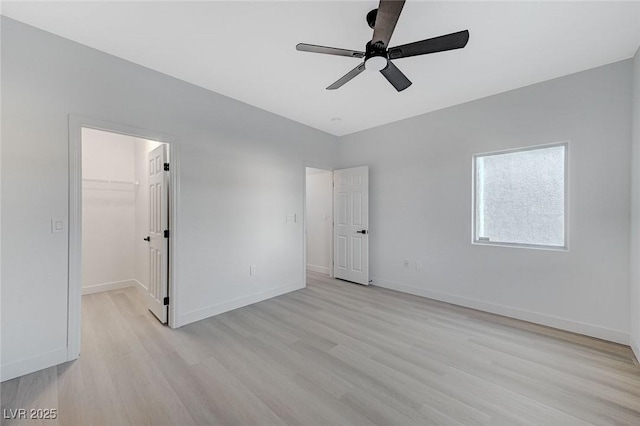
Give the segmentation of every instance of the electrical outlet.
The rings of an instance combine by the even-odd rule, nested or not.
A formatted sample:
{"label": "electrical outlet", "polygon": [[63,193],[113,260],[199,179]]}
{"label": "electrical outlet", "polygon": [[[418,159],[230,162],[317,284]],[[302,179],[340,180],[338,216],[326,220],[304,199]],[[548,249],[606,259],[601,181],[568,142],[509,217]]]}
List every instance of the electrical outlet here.
{"label": "electrical outlet", "polygon": [[250,265],[250,275],[256,275],[256,265]]}
{"label": "electrical outlet", "polygon": [[423,269],[423,265],[422,261],[416,261],[416,270],[421,270]]}
{"label": "electrical outlet", "polygon": [[410,268],[410,261],[405,259],[403,262],[405,268]]}

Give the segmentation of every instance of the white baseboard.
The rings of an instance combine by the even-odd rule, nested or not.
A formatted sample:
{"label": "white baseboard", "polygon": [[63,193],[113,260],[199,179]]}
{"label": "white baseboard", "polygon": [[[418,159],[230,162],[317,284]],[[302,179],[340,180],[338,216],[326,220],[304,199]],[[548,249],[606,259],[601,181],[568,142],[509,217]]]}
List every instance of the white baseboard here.
{"label": "white baseboard", "polygon": [[639,364],[640,362],[640,342],[632,337],[630,337],[630,346],[635,356]]}
{"label": "white baseboard", "polygon": [[176,326],[179,327],[217,315],[226,312],[265,300],[287,293],[304,288],[305,282],[300,282],[294,284],[280,287],[257,293],[249,296],[243,297],[204,308],[185,313],[179,316],[179,324]]}
{"label": "white baseboard", "polygon": [[330,268],[328,267],[319,266],[317,265],[307,264],[305,268],[309,271],[323,274],[328,275],[330,274]]}
{"label": "white baseboard", "polygon": [[404,284],[373,278],[373,284],[377,286],[457,305],[526,321],[564,330],[621,344],[629,345],[630,335],[626,332],[610,329],[590,324],[544,314],[519,309],[483,301],[461,297]]}
{"label": "white baseboard", "polygon": [[135,285],[142,293],[146,295],[148,292],[148,288],[139,281],[137,279],[133,279],[134,283],[134,287]]}
{"label": "white baseboard", "polygon": [[63,363],[67,361],[67,346],[41,355],[25,359],[1,366],[1,381],[3,382],[27,374],[47,368]]}
{"label": "white baseboard", "polygon": [[131,280],[127,280],[112,282],[104,283],[83,287],[82,288],[82,294],[84,295],[113,290],[135,286],[137,281],[133,279],[129,279]]}

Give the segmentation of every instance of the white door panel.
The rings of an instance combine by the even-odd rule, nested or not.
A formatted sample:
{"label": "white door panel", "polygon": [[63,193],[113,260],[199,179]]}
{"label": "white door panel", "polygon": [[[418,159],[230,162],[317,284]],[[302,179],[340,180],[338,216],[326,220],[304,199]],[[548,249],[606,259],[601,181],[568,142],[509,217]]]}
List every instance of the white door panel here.
{"label": "white door panel", "polygon": [[150,311],[163,323],[167,323],[167,306],[163,303],[168,294],[168,238],[165,238],[164,232],[168,229],[168,173],[164,169],[164,165],[167,161],[167,146],[163,144],[149,153],[149,175],[148,179],[149,191],[149,262],[150,268],[147,304]]}
{"label": "white door panel", "polygon": [[334,228],[334,277],[365,285],[369,285],[368,250],[369,237],[368,232],[368,166],[338,170],[334,171],[334,215],[335,219]]}

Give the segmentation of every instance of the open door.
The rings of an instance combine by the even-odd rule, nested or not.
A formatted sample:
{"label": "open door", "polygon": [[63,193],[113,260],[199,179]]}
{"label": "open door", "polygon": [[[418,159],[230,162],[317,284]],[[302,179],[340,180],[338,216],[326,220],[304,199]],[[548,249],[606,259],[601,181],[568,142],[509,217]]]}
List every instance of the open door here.
{"label": "open door", "polygon": [[354,168],[334,170],[334,277],[364,285],[369,285],[368,230],[368,166]]}
{"label": "open door", "polygon": [[149,167],[149,262],[150,268],[147,304],[150,311],[163,323],[167,323],[168,287],[168,241],[169,235],[168,222],[168,176],[167,147],[165,143],[148,153]]}

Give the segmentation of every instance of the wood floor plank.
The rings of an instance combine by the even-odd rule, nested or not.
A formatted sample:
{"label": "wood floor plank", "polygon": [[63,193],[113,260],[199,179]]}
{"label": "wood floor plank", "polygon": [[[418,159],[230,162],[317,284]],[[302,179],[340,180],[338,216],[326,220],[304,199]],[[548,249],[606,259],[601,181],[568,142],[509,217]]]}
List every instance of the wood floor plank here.
{"label": "wood floor plank", "polygon": [[80,359],[2,383],[2,409],[57,408],[59,417],[54,421],[3,420],[1,424],[94,425],[416,425],[577,425],[640,424],[640,368],[629,347],[542,326],[371,286],[360,286],[308,272],[306,288],[173,330],[161,325],[146,308],[143,294],[135,287],[82,296],[82,350]]}

